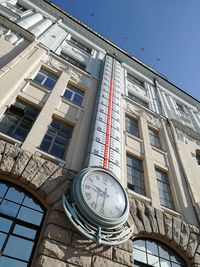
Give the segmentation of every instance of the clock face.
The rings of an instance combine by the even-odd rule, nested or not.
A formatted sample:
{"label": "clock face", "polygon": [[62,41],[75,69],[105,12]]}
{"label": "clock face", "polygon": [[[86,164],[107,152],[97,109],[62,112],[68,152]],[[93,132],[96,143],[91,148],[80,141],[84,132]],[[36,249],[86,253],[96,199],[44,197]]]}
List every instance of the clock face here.
{"label": "clock face", "polygon": [[126,209],[127,204],[126,201],[126,197],[122,187],[117,180],[108,173],[98,170],[94,172],[89,172],[84,178],[81,185],[81,190],[85,201],[91,210],[100,216],[105,218],[112,219],[116,219],[121,217]]}

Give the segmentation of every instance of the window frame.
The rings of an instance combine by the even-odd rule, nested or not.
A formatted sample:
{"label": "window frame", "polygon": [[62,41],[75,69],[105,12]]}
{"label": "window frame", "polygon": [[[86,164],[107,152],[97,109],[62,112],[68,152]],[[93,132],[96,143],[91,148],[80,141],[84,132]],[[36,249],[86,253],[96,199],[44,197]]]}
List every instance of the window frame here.
{"label": "window frame", "polygon": [[[128,189],[132,190],[132,191],[141,195],[146,196],[145,180],[144,169],[144,165],[143,160],[129,153],[127,153],[126,156],[126,161],[127,179],[127,185]],[[133,167],[133,162],[134,160],[137,161],[137,164],[140,165],[139,168]],[[128,159],[129,157],[132,161],[132,163],[130,166],[128,163]],[[132,169],[131,170],[132,174],[130,177],[129,171],[128,173],[128,168]],[[138,184],[143,184],[143,187],[136,184],[137,181],[135,180],[138,180]],[[129,178],[133,179],[131,184]],[[134,171],[136,171],[135,174],[134,176]],[[139,175],[139,180],[137,176],[138,175]],[[136,174],[137,172],[137,175]]]}
{"label": "window frame", "polygon": [[[23,262],[29,266],[31,265],[38,243],[39,237],[43,227],[46,214],[46,208],[31,194],[19,186],[9,182],[0,179],[0,189],[3,183],[7,188],[3,194],[0,199],[0,219],[11,223],[8,229],[3,229],[3,226],[0,230],[1,236],[2,234],[7,237],[3,241],[1,250],[2,252],[1,258],[2,257],[21,262]],[[27,242],[33,243],[32,248],[30,251],[29,258],[25,259],[20,258],[15,255],[15,257],[12,253],[8,254],[5,250],[10,244],[14,238],[20,240]],[[25,220],[26,216],[20,218],[20,211],[24,208],[27,210],[34,211],[41,214],[41,218],[39,223],[28,220]],[[1,210],[1,206],[3,202],[7,201],[11,205],[17,205],[18,210],[17,210],[16,214],[8,214],[9,210],[8,206],[6,210],[7,211]],[[16,192],[22,193],[22,197],[21,201],[15,199],[14,191],[12,194],[13,198],[6,196],[11,188]],[[28,236],[24,234],[19,232],[19,228],[26,230],[33,230],[32,235],[35,230],[35,236]],[[29,204],[25,203],[25,198],[27,198],[34,203],[40,208],[38,209],[32,205],[32,208],[30,202]],[[18,226],[18,232],[15,231]],[[12,212],[12,207],[11,210]]]}
{"label": "window frame", "polygon": [[[148,127],[149,136],[150,144],[154,147],[158,149],[162,149],[161,141],[159,132],[158,130],[151,127]],[[153,134],[151,133],[152,131],[153,133]]]}
{"label": "window frame", "polygon": [[79,60],[68,54],[64,51],[61,50],[60,55],[61,58],[65,60],[69,63],[83,71],[86,71],[87,66],[82,62],[79,61]]}
{"label": "window frame", "polygon": [[[30,104],[20,100],[21,99],[16,99],[15,103],[11,105],[10,106],[4,113],[0,122],[0,132],[10,137],[20,141],[20,142],[24,142],[24,141],[27,137],[40,112],[40,110],[33,105]],[[28,109],[34,111],[36,116],[33,119],[33,116],[29,114],[29,116],[26,112]],[[5,125],[11,125],[7,129],[6,131],[2,131],[2,126],[5,122]],[[20,129],[22,134],[22,132],[26,133],[20,140],[20,138],[16,136],[17,131],[19,137]],[[25,108],[23,109],[17,106],[18,103],[24,105]],[[11,110],[14,108],[15,112]]]}
{"label": "window frame", "polygon": [[[41,143],[38,149],[54,157],[59,159],[64,160],[68,151],[69,144],[73,134],[74,127],[66,122],[56,118],[52,118],[51,124],[49,125]],[[62,157],[59,156],[52,152],[54,146],[57,146],[63,148],[63,153]],[[68,134],[60,129],[64,127],[67,126],[67,128],[71,128],[69,132],[68,136],[66,135]],[[49,143],[49,146],[47,150],[41,147],[45,145],[45,141],[47,143]],[[54,126],[51,125],[55,123],[60,123],[60,128],[58,129]],[[63,145],[60,144],[58,143],[63,141]],[[58,139],[59,140],[61,141],[58,142]],[[62,136],[64,135],[65,137]]]}
{"label": "window frame", "polygon": [[132,92],[129,90],[128,91],[128,96],[127,94],[128,99],[130,99],[132,101],[136,102],[138,104],[142,105],[144,107],[149,109],[149,102],[146,101],[137,96]]}
{"label": "window frame", "polygon": [[[177,253],[175,249],[173,249],[165,244],[155,239],[149,238],[138,238],[133,240],[133,248],[134,262],[134,266],[146,267],[149,266],[155,266],[148,260],[152,260],[152,257],[157,260],[158,260],[159,266],[160,266],[161,261],[165,263],[165,262],[169,262],[171,266],[176,265],[180,267],[187,267],[187,262]],[[138,254],[139,251],[139,256]],[[142,259],[143,261],[140,260]]]}
{"label": "window frame", "polygon": [[[125,114],[125,128],[126,132],[127,132],[136,137],[140,138],[140,133],[139,124],[138,120],[134,118],[127,114]],[[130,119],[129,120],[129,121],[126,120]]]}
{"label": "window frame", "polygon": [[[168,209],[175,211],[175,203],[172,191],[171,183],[169,179],[169,173],[168,173],[165,171],[156,166],[155,167],[155,174],[158,187],[160,203],[161,206]],[[157,174],[160,173],[162,178],[164,175],[164,179],[159,179]],[[161,197],[161,193],[162,191],[162,195]],[[165,198],[162,197],[165,196]],[[164,188],[165,190],[162,189]],[[166,197],[167,195],[167,199]],[[167,201],[167,205],[166,203]],[[164,180],[166,181],[163,181]],[[160,185],[162,186],[159,186]]]}
{"label": "window frame", "polygon": [[[77,87],[69,83],[66,88],[63,94],[63,98],[66,99],[76,105],[81,107],[82,105],[85,93],[85,92],[81,90]],[[81,97],[81,102],[80,104],[74,100],[77,95],[80,99]],[[71,97],[66,96],[67,92],[70,92],[71,93]]]}
{"label": "window frame", "polygon": [[73,37],[72,36],[69,40],[69,43],[73,45],[77,48],[86,53],[89,55],[93,54],[92,53],[92,49],[86,45],[79,41]]}
{"label": "window frame", "polygon": [[128,81],[141,87],[144,89],[145,89],[145,82],[141,80],[135,76],[131,74],[128,72],[127,73],[127,81]]}
{"label": "window frame", "polygon": [[[54,73],[50,71],[46,68],[45,67],[41,67],[37,73],[32,80],[32,81],[48,90],[48,91],[52,91],[55,86],[57,82],[59,77]],[[53,87],[50,87],[44,84],[49,80],[54,82],[55,83],[51,86]],[[37,81],[37,79],[38,75],[43,76],[44,76],[44,77],[42,82]],[[48,75],[49,74],[51,75]]]}

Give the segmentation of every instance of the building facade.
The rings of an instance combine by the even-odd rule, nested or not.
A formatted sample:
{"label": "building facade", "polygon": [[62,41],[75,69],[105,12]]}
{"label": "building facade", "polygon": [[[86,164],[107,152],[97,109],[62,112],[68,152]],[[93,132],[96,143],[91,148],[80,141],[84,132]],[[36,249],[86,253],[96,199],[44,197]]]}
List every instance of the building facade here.
{"label": "building facade", "polygon": [[[113,266],[155,266],[159,267],[200,266],[200,182],[200,102],[171,83],[166,78],[115,45],[52,3],[39,0],[0,0],[0,163],[0,267],[23,266],[58,266],[63,267],[82,266],[86,267]],[[129,200],[129,215],[126,224],[134,230],[126,242],[115,244],[112,237],[107,245],[99,245],[84,236],[81,230],[66,216],[62,202],[62,195],[69,196],[73,181],[81,169],[95,167],[106,170],[116,177],[127,193]],[[106,196],[98,189],[100,198]]]}

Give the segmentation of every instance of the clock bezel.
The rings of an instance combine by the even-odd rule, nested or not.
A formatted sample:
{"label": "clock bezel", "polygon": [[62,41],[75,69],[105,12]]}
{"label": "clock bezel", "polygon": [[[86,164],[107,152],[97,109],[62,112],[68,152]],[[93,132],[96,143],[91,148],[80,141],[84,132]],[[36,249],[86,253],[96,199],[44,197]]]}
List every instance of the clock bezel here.
{"label": "clock bezel", "polygon": [[[102,168],[92,167],[88,167],[90,168],[83,169],[75,178],[72,185],[71,192],[71,197],[73,202],[75,202],[79,210],[85,218],[89,220],[92,224],[100,226],[100,227],[109,228],[115,227],[122,224],[127,220],[129,212],[129,201],[126,192],[121,184],[117,178],[110,172]],[[108,218],[100,215],[90,208],[84,197],[82,190],[82,185],[84,181],[91,172],[95,173],[96,172],[101,172],[105,173],[110,176],[118,183],[124,195],[125,201],[125,207],[123,212],[122,215],[117,218]]]}

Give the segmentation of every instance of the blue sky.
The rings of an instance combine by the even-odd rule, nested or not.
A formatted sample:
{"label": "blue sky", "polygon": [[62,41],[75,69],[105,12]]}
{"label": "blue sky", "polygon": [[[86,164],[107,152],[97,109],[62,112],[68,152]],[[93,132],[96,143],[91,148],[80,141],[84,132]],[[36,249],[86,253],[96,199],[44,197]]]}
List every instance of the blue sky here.
{"label": "blue sky", "polygon": [[[173,83],[200,101],[200,87],[198,81],[200,77],[200,0],[53,0],[52,2],[58,5],[77,18],[113,42],[150,66],[167,77],[169,81]],[[144,47],[144,51],[140,50]],[[161,59],[158,62],[157,58]]]}

